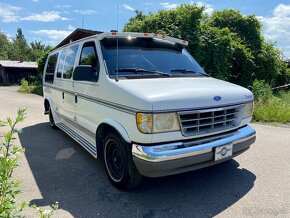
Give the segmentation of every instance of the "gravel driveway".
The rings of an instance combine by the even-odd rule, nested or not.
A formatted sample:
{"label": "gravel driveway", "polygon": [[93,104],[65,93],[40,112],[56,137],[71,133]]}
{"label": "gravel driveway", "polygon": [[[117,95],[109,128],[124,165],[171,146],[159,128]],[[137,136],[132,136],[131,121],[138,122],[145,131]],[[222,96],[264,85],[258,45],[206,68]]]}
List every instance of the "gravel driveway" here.
{"label": "gravel driveway", "polygon": [[[21,180],[22,193],[19,200],[24,200],[46,207],[58,200],[60,207],[54,217],[171,217],[274,217],[290,217],[290,128],[256,124],[252,124],[257,131],[257,141],[248,151],[235,159],[219,165],[189,173],[161,178],[151,179],[145,179],[139,187],[131,192],[122,192],[113,187],[107,178],[101,161],[94,159],[81,147],[60,130],[52,130],[49,125],[47,116],[43,115],[43,98],[32,94],[22,94],[15,92],[16,87],[0,87],[0,119],[7,116],[14,116],[18,107],[27,107],[27,118],[21,125],[23,132],[19,134],[17,142],[27,150],[21,161],[19,169],[15,172],[15,176]],[[35,218],[35,211],[27,208],[25,215]]]}

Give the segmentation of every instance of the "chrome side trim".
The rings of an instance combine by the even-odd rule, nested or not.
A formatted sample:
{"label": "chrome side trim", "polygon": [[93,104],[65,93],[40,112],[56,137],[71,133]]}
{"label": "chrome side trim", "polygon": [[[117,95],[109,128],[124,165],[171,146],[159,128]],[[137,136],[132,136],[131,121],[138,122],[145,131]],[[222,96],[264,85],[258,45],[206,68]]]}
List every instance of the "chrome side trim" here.
{"label": "chrome side trim", "polygon": [[135,158],[141,159],[150,162],[160,162],[177,159],[193,156],[210,152],[212,151],[212,149],[218,146],[229,144],[233,144],[234,145],[251,139],[255,137],[256,132],[251,126],[246,126],[236,130],[236,131],[231,134],[229,134],[222,138],[214,140],[210,140],[209,142],[202,142],[199,144],[197,144],[196,140],[191,141],[186,143],[182,142],[163,144],[153,146],[149,146],[139,145],[134,143],[132,146],[132,153]]}
{"label": "chrome side trim", "polygon": [[81,136],[70,128],[64,124],[62,123],[56,123],[57,126],[67,134],[78,143],[83,147],[92,155],[96,158],[97,158],[97,151],[95,146],[94,146]]}

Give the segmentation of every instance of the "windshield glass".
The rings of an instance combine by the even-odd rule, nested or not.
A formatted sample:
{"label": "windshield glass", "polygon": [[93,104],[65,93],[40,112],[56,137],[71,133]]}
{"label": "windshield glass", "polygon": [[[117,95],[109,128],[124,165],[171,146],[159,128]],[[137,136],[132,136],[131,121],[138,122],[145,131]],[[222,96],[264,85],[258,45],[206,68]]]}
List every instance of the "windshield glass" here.
{"label": "windshield glass", "polygon": [[[103,56],[106,63],[108,71],[110,77],[115,77],[118,71],[118,75],[129,78],[134,77],[163,77],[206,76],[203,70],[195,60],[181,45],[164,40],[162,40],[151,38],[118,38],[118,54],[117,51],[117,38],[106,38],[101,41]],[[116,60],[118,55],[118,61]]]}

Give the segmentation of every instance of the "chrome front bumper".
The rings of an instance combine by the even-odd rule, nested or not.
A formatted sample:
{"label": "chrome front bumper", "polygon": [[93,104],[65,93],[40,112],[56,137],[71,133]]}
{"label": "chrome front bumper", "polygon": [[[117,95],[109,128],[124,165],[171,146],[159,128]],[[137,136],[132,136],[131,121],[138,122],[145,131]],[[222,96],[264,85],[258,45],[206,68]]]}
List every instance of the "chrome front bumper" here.
{"label": "chrome front bumper", "polygon": [[[163,144],[151,145],[143,145],[133,144],[132,147],[133,160],[137,168],[142,175],[149,177],[157,177],[181,173],[217,164],[230,159],[240,154],[248,149],[255,141],[256,137],[256,133],[254,129],[248,125],[236,130],[226,133],[208,137],[186,141]],[[233,145],[233,155],[229,158],[218,161],[214,161],[214,147],[231,144]]]}

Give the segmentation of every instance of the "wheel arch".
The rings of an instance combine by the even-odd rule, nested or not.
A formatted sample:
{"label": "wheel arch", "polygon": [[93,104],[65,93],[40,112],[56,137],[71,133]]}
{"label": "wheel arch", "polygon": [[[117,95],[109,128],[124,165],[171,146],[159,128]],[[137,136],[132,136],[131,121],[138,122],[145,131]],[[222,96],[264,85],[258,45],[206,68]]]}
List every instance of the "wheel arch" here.
{"label": "wheel arch", "polygon": [[54,104],[52,100],[52,98],[51,100],[49,96],[46,96],[44,99],[44,106],[45,112],[44,110],[45,114],[48,114],[49,112],[49,108],[52,108],[54,112],[55,106],[54,108]]}
{"label": "wheel arch", "polygon": [[59,123],[60,121],[59,117],[58,116],[55,111],[56,109],[56,108],[53,102],[49,97],[45,97],[44,102],[44,114],[49,114],[49,108],[53,109],[50,111],[52,112],[55,123]]}
{"label": "wheel arch", "polygon": [[46,97],[44,100],[44,110],[45,108],[44,113],[46,114],[50,113],[49,112],[50,103],[48,99]]}
{"label": "wheel arch", "polygon": [[106,119],[101,121],[96,131],[96,144],[98,156],[101,155],[102,155],[103,149],[103,140],[108,132],[114,132],[120,135],[125,142],[130,143],[131,143],[130,137],[129,136],[125,128],[118,122],[114,120],[110,119]]}

